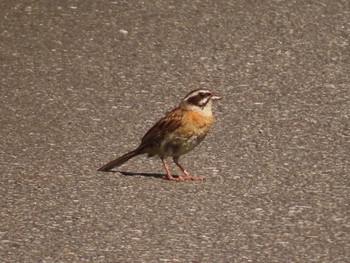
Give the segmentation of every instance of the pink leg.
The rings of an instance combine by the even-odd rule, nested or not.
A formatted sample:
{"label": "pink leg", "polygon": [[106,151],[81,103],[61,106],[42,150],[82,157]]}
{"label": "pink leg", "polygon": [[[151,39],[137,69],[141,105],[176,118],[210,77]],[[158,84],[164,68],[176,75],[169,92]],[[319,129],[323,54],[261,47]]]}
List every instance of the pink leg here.
{"label": "pink leg", "polygon": [[183,179],[186,180],[200,181],[204,181],[206,179],[199,177],[194,177],[190,176],[188,172],[184,169],[185,168],[181,166],[179,162],[179,158],[178,156],[174,156],[173,159],[174,163],[178,166],[183,173],[184,174]]}
{"label": "pink leg", "polygon": [[161,158],[162,163],[164,168],[165,169],[167,174],[165,178],[167,180],[175,181],[176,182],[180,182],[184,181],[184,178],[182,177],[174,178],[171,174],[166,163],[165,159]]}

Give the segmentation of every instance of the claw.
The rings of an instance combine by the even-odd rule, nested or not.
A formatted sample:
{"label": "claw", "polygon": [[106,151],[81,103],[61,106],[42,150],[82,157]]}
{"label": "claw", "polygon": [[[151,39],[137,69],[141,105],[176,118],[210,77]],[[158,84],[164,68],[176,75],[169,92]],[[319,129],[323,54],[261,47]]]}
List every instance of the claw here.
{"label": "claw", "polygon": [[205,181],[205,178],[199,177],[191,177],[191,180],[194,181]]}
{"label": "claw", "polygon": [[175,177],[177,178],[173,177],[170,178],[166,176],[164,179],[169,180],[175,182],[183,182],[186,180],[182,177]]}
{"label": "claw", "polygon": [[185,170],[183,170],[184,176],[184,180],[199,181],[204,181],[205,179],[201,177],[193,177]]}
{"label": "claw", "polygon": [[184,176],[184,180],[199,181],[204,181],[205,179],[201,177],[193,177],[189,175],[185,175],[187,176]]}

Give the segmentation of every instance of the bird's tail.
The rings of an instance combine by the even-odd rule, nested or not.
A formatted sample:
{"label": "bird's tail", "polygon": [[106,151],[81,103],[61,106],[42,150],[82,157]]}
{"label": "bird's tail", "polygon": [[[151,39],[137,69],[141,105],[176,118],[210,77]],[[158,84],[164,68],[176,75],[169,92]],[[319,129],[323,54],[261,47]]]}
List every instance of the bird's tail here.
{"label": "bird's tail", "polygon": [[130,159],[138,155],[142,154],[142,153],[139,148],[138,148],[134,150],[128,153],[127,153],[120,157],[116,159],[111,161],[105,165],[98,169],[98,171],[108,171],[114,168],[115,167],[120,166],[126,162]]}

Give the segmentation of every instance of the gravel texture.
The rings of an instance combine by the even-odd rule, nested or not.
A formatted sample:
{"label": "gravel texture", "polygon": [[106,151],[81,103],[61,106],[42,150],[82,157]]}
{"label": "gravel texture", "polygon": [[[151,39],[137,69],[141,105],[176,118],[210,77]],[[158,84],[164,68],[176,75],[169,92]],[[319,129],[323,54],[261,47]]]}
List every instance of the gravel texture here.
{"label": "gravel texture", "polygon": [[[350,6],[347,0],[291,1],[159,1],[83,1],[5,0],[1,2],[0,17],[1,124],[0,137],[0,259],[4,262],[350,262],[350,52]],[[205,177],[205,182],[174,183],[162,179],[164,172],[158,159],[136,158],[111,173],[96,172],[100,166],[137,146],[142,135],[167,111],[176,105],[187,92],[197,87],[208,87],[225,98],[214,106],[215,124],[204,142],[192,152],[182,158],[182,163],[193,174]],[[171,171],[179,173],[175,166],[171,164]]]}

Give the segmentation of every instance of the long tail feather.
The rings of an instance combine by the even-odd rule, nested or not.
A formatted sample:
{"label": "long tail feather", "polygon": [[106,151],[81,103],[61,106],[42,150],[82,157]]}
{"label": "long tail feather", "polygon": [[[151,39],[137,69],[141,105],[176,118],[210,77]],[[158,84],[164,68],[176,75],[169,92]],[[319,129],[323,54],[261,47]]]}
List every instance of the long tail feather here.
{"label": "long tail feather", "polygon": [[111,161],[105,165],[98,169],[98,171],[108,171],[114,168],[115,167],[119,166],[123,164],[129,160],[130,159],[138,155],[142,154],[140,151],[140,149],[136,149],[116,159]]}

